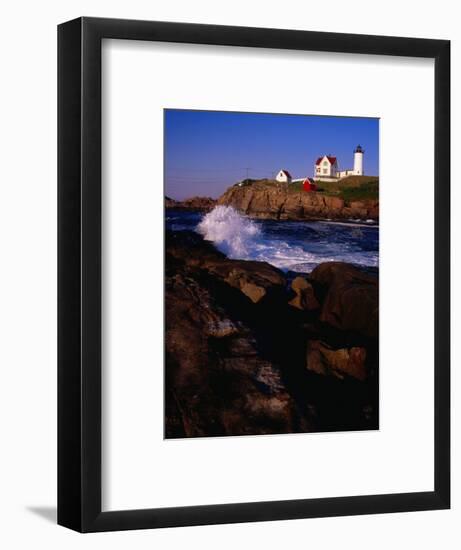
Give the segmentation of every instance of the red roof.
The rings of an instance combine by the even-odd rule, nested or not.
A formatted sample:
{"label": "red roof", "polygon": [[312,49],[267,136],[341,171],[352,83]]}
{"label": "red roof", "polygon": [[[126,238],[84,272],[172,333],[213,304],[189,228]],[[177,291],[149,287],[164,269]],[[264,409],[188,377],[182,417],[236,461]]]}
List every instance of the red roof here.
{"label": "red roof", "polygon": [[[337,158],[332,156],[326,156],[326,157],[330,163],[330,164],[334,164],[337,160]],[[323,159],[325,157],[319,157],[316,162],[316,165],[319,165]]]}
{"label": "red roof", "polygon": [[281,170],[282,173],[286,176],[291,178],[291,177],[290,173],[286,170]]}

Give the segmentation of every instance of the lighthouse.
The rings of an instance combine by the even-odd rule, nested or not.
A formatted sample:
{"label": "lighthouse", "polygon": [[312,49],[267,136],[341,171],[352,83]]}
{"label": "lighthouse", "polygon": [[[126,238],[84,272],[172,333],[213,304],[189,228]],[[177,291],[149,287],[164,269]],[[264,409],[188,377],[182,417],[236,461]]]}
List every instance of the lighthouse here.
{"label": "lighthouse", "polygon": [[364,151],[361,145],[358,145],[354,150],[354,156],[353,169],[349,169],[340,171],[338,169],[337,157],[324,155],[323,157],[318,157],[314,166],[314,181],[327,181],[325,182],[337,181],[350,176],[364,176],[363,161]]}
{"label": "lighthouse", "polygon": [[363,158],[364,152],[361,146],[359,144],[354,151],[354,162],[353,173],[356,175],[363,175]]}

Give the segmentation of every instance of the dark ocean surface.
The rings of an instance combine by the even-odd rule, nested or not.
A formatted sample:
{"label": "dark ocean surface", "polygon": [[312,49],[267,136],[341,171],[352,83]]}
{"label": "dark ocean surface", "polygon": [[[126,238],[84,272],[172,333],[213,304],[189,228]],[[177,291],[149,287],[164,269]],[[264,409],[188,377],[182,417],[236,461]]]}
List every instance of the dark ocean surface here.
{"label": "dark ocean surface", "polygon": [[208,213],[193,212],[184,210],[166,210],[166,229],[175,231],[194,230],[210,241],[222,252],[230,258],[265,261],[285,271],[308,273],[319,264],[328,261],[341,261],[351,263],[373,271],[378,267],[379,249],[379,227],[372,222],[362,223],[352,220],[348,222],[316,221],[292,221],[254,220],[243,216],[230,207],[218,206]]}

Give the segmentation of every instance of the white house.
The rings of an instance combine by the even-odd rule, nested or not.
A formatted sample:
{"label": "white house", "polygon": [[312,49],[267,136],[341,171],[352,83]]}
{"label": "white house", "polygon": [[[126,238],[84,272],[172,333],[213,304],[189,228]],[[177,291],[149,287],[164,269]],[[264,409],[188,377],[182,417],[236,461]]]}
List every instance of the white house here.
{"label": "white house", "polygon": [[329,181],[330,180],[336,180],[338,177],[338,167],[337,158],[333,156],[326,155],[322,157],[319,157],[316,161],[314,169],[314,179],[317,180]]}
{"label": "white house", "polygon": [[281,170],[280,170],[275,179],[279,182],[284,182],[291,183],[292,181],[292,177],[288,171],[283,169]]}
{"label": "white house", "polygon": [[352,170],[347,170],[339,171],[336,157],[328,156],[319,157],[316,162],[314,168],[314,181],[337,181],[343,178],[353,175],[364,175],[363,164],[363,160],[364,152],[362,147],[359,144],[354,151],[354,164]]}

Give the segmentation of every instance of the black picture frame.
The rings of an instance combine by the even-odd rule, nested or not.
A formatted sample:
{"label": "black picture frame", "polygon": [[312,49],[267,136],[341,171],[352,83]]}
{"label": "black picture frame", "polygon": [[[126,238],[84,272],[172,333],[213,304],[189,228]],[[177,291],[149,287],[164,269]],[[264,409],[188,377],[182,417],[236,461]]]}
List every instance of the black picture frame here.
{"label": "black picture frame", "polygon": [[[450,41],[440,40],[192,24],[81,17],[58,26],[58,38],[58,335],[58,524],[82,532],[88,532],[290,519],[443,509],[450,508],[450,183]],[[101,43],[104,38],[299,50],[432,58],[435,62],[435,164],[434,183],[435,249],[434,460],[434,491],[424,492],[194,506],[169,508],[111,511],[101,511],[101,107]]]}

